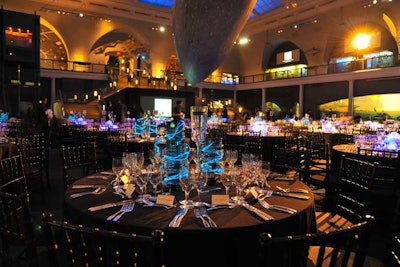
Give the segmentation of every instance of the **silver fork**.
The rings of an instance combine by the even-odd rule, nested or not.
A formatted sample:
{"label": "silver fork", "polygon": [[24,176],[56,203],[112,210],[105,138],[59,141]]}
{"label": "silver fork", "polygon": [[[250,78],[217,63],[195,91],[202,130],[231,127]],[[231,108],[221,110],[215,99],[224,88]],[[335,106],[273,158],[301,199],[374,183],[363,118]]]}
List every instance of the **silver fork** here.
{"label": "silver fork", "polygon": [[128,212],[131,212],[134,208],[134,203],[133,201],[129,203],[126,208],[113,218],[114,223],[115,222],[119,220],[122,216],[123,215]]}
{"label": "silver fork", "polygon": [[270,197],[272,194],[272,190],[270,194],[269,191],[266,195],[260,194],[257,198],[258,202],[260,203],[262,207],[266,209],[279,211],[291,214],[293,214],[297,213],[297,210],[287,207],[279,205],[272,205],[265,201],[265,198]]}
{"label": "silver fork", "polygon": [[202,221],[204,227],[206,228],[210,228],[210,225],[204,218],[201,214],[199,209],[194,209],[194,214],[196,218],[200,218]]}
{"label": "silver fork", "polygon": [[202,216],[203,217],[208,219],[209,224],[211,228],[217,228],[217,225],[216,224],[208,214],[206,208],[204,207],[200,207],[200,213]]}
{"label": "silver fork", "polygon": [[127,208],[129,204],[129,202],[125,203],[124,203],[120,209],[121,210],[119,210],[116,212],[107,217],[106,220],[109,220],[107,221],[111,220],[120,213],[127,209]]}

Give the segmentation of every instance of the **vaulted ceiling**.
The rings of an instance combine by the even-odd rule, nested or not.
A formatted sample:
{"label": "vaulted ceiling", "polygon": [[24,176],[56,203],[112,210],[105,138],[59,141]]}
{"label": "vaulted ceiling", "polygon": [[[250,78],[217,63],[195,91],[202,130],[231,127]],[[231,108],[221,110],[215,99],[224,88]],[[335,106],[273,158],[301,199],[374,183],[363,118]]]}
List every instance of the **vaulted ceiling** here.
{"label": "vaulted ceiling", "polygon": [[[165,26],[172,26],[172,21],[174,0],[50,0],[28,0],[39,5],[40,11],[56,11],[62,9],[69,12],[82,12],[93,16],[105,15],[115,17],[145,21],[155,23]],[[335,9],[339,9],[346,6],[358,3],[362,6],[365,0],[257,0],[257,2],[247,24],[243,30],[247,33],[252,34],[275,28],[292,23],[299,23]]]}

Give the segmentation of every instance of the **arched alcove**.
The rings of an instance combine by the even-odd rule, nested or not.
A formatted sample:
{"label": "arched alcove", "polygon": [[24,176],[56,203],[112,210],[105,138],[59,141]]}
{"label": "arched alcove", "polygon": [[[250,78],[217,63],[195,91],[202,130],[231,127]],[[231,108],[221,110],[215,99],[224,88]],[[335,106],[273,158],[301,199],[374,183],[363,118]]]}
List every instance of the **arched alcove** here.
{"label": "arched alcove", "polygon": [[[69,55],[67,46],[62,36],[54,26],[45,19],[41,18],[40,21],[40,52],[41,66],[42,68],[51,67],[58,67],[53,64],[60,65],[61,70],[63,67],[61,62],[69,60]],[[65,64],[65,68],[67,67]]]}
{"label": "arched alcove", "polygon": [[[397,43],[390,32],[379,24],[370,22],[362,22],[364,23],[359,23],[341,31],[340,35],[338,35],[336,40],[332,40],[336,45],[332,47],[329,58],[331,59],[334,58],[354,56],[359,56],[363,54],[373,53],[383,51],[391,51],[394,55],[398,55],[398,50]],[[374,42],[371,46],[361,50],[351,46],[351,42],[355,36],[360,33],[370,34],[374,38],[375,38]]]}

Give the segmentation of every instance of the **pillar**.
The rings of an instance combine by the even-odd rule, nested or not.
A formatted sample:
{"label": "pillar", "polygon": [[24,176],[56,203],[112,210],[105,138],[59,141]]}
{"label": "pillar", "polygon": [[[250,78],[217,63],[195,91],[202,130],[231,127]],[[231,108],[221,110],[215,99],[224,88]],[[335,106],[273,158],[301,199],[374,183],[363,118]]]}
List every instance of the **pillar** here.
{"label": "pillar", "polygon": [[348,114],[349,116],[354,117],[354,107],[353,103],[354,99],[354,80],[349,80],[348,95]]}

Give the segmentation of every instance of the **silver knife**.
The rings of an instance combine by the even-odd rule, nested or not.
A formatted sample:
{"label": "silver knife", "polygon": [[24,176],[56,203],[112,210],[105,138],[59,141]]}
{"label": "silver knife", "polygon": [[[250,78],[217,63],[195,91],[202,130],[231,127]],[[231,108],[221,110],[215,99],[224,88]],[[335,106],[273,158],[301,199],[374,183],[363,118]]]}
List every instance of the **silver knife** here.
{"label": "silver knife", "polygon": [[89,211],[96,211],[113,207],[117,206],[121,206],[128,202],[133,201],[131,200],[126,200],[122,201],[110,203],[105,204],[91,207],[88,208]]}
{"label": "silver knife", "polygon": [[94,188],[103,187],[103,185],[92,185],[94,184],[88,185],[82,184],[80,185],[73,185],[72,184],[71,189],[85,189]]}
{"label": "silver knife", "polygon": [[283,192],[288,193],[303,193],[307,194],[309,193],[308,190],[300,188],[289,188],[285,189],[279,186],[276,186],[277,189]]}
{"label": "silver knife", "polygon": [[206,190],[202,190],[201,193],[208,193],[214,191],[216,191],[222,189],[221,187],[215,187],[217,188],[213,188]]}
{"label": "silver knife", "polygon": [[249,210],[250,211],[251,211],[257,215],[264,220],[272,220],[275,218],[270,215],[269,215],[262,211],[246,203],[242,203],[242,206]]}
{"label": "silver knife", "polygon": [[282,181],[295,181],[296,178],[284,177],[273,177],[275,178],[271,178],[271,180]]}
{"label": "silver knife", "polygon": [[179,219],[177,219],[175,224],[174,227],[179,227],[181,222],[183,218],[187,213],[189,209],[190,208],[184,208],[184,211],[182,215],[177,218]]}
{"label": "silver knife", "polygon": [[310,199],[310,196],[302,194],[291,193],[277,192],[276,191],[272,193],[275,195],[286,197],[294,198],[299,199],[306,200]]}
{"label": "silver knife", "polygon": [[179,218],[185,214],[185,208],[181,208],[176,214],[169,224],[169,227],[177,227],[176,225]]}

